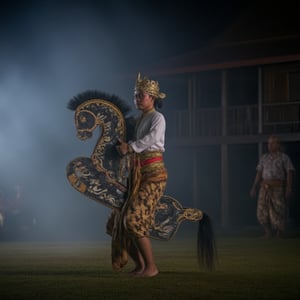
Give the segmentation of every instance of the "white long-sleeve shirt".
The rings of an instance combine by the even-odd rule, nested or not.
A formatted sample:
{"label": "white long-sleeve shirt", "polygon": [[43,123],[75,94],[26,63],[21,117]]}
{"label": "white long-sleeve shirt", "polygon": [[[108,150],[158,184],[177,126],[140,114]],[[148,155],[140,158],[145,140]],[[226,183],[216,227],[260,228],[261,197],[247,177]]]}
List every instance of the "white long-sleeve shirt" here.
{"label": "white long-sleeve shirt", "polygon": [[164,152],[165,150],[164,146],[165,142],[165,136],[166,124],[164,116],[159,111],[153,110],[141,116],[137,123],[136,127],[135,136],[135,141],[129,142],[132,148],[135,152],[140,153],[144,151],[159,151]]}

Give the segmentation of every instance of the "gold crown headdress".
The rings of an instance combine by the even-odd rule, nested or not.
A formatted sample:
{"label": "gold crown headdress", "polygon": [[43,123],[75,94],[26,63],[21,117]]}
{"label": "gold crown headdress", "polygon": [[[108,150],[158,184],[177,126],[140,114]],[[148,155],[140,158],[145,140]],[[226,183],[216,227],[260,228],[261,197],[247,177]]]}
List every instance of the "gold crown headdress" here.
{"label": "gold crown headdress", "polygon": [[142,91],[146,93],[155,97],[155,98],[164,99],[166,96],[166,94],[159,91],[159,86],[158,82],[154,80],[150,80],[146,77],[142,78],[140,74],[139,72],[136,80],[135,87],[135,91]]}

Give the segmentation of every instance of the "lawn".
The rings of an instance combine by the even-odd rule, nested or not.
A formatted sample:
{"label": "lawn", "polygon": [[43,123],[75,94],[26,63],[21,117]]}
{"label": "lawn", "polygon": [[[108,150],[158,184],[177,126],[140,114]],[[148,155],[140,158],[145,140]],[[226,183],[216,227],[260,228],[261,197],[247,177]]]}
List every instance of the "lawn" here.
{"label": "lawn", "polygon": [[130,262],[122,274],[112,271],[110,261],[110,241],[96,242],[0,242],[0,300],[36,299],[81,300],[96,299],[165,299],[232,299],[300,299],[300,237],[294,237],[281,240],[263,240],[256,237],[230,236],[217,236],[218,262],[214,271],[210,272],[199,269],[196,257],[196,244],[194,240],[188,237],[175,238],[168,242],[153,241],[153,246],[156,259],[160,272],[158,276],[151,278],[134,278],[126,274],[133,266]]}

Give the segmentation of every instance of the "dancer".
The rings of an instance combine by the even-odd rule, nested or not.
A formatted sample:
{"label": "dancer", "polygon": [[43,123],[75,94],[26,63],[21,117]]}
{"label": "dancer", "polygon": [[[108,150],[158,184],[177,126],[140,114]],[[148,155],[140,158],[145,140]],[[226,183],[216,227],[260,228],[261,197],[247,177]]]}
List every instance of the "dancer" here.
{"label": "dancer", "polygon": [[[154,259],[151,242],[149,236],[149,228],[153,225],[156,206],[165,189],[167,181],[167,172],[163,160],[163,154],[165,150],[165,134],[166,124],[164,116],[157,109],[162,107],[162,100],[167,96],[159,91],[159,85],[157,81],[151,80],[146,77],[142,78],[139,73],[136,82],[134,92],[134,101],[137,109],[141,111],[141,115],[137,121],[134,140],[127,143],[120,141],[120,145],[117,146],[121,155],[131,155],[134,162],[131,175],[129,181],[129,190],[127,200],[119,216],[119,222],[113,225],[118,227],[117,231],[123,241],[123,245],[135,263],[135,269],[131,272],[137,276],[150,277],[157,275],[159,271]],[[120,229],[120,225],[124,224],[124,228]]]}

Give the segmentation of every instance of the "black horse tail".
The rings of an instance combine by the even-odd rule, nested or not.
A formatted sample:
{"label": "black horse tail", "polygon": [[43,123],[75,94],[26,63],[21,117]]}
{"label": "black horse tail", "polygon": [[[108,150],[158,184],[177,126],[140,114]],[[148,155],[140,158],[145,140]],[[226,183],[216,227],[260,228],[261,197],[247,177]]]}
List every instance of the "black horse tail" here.
{"label": "black horse tail", "polygon": [[214,232],[211,221],[208,215],[204,213],[203,214],[203,218],[199,221],[198,226],[197,249],[198,259],[199,265],[204,267],[205,269],[210,270],[214,269],[216,260],[216,254],[217,256],[216,250],[215,237]]}

